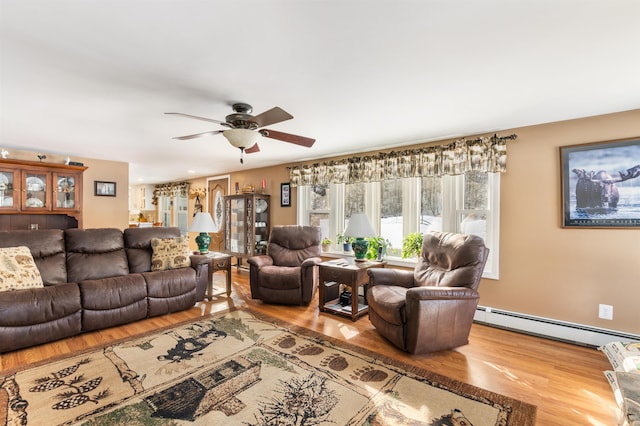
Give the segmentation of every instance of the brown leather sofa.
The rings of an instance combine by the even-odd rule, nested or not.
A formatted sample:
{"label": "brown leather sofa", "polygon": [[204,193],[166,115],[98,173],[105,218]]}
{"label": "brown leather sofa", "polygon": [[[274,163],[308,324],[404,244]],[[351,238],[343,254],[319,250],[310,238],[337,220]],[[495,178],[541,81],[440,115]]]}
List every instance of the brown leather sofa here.
{"label": "brown leather sofa", "polygon": [[82,332],[110,327],[189,308],[204,298],[209,278],[209,259],[205,256],[191,256],[191,267],[160,271],[151,271],[151,238],[180,237],[180,229],[172,227],[149,227],[120,230],[112,228],[22,231],[0,231],[0,247],[28,246],[44,282],[45,287],[0,292],[0,353],[19,349],[76,335]]}
{"label": "brown leather sofa", "polygon": [[477,291],[489,251],[480,236],[438,232],[431,232],[423,235],[422,251],[414,271],[376,268],[367,270],[370,280],[367,292],[370,320],[379,333],[400,349],[413,354],[421,354],[453,348],[467,344],[468,337],[479,298]]}
{"label": "brown leather sofa", "polygon": [[300,305],[309,303],[313,297],[318,287],[318,269],[317,264],[321,262],[321,241],[322,237],[320,226],[282,225],[273,227],[270,234],[267,249],[267,254],[252,257],[247,260],[250,266],[250,279],[251,295],[253,299],[260,299],[264,302],[278,304]]}

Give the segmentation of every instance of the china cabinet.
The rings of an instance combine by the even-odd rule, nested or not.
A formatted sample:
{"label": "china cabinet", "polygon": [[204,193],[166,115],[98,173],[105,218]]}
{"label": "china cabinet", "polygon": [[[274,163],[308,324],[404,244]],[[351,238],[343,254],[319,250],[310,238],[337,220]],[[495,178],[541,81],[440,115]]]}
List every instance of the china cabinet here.
{"label": "china cabinet", "polygon": [[266,245],[269,237],[270,227],[270,195],[248,193],[248,194],[229,195],[224,197],[225,205],[225,239],[224,246],[227,253],[236,257],[238,267],[242,259],[261,254],[266,254]]}
{"label": "china cabinet", "polygon": [[2,159],[0,163],[0,229],[6,230],[13,229],[27,229],[27,226],[36,225],[40,228],[66,228],[82,226],[82,181],[83,173],[87,167],[19,160],[12,160]]}

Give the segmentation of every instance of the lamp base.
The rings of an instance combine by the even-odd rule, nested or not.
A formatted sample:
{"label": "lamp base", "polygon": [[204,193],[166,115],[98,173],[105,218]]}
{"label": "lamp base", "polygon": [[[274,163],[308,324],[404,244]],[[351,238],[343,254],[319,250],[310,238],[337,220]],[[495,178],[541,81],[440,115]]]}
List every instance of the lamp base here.
{"label": "lamp base", "polygon": [[369,241],[363,238],[356,238],[356,240],[352,242],[352,246],[354,255],[356,261],[365,261],[366,254],[368,250],[369,246]]}
{"label": "lamp base", "polygon": [[201,232],[195,239],[195,241],[198,246],[199,252],[202,254],[207,254],[209,251],[209,245],[211,241],[211,237],[205,232]]}

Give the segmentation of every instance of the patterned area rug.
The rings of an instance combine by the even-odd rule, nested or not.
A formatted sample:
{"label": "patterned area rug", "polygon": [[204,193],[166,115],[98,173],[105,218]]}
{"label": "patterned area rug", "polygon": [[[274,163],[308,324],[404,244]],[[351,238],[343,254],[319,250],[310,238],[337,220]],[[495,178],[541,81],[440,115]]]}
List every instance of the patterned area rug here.
{"label": "patterned area rug", "polygon": [[472,425],[534,425],[535,406],[474,387],[378,355],[306,330],[247,311],[239,310],[216,315],[88,352],[27,369],[5,373],[0,376],[0,423],[35,425],[183,425]]}

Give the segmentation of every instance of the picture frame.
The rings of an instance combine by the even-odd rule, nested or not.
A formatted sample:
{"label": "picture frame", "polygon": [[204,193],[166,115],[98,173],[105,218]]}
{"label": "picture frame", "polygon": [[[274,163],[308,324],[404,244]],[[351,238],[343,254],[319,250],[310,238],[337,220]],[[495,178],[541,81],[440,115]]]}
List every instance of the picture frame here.
{"label": "picture frame", "polygon": [[94,196],[101,196],[116,197],[116,182],[100,181],[94,181]]}
{"label": "picture frame", "polygon": [[281,207],[290,207],[291,205],[291,194],[290,183],[281,183]]}
{"label": "picture frame", "polygon": [[640,137],[624,139],[560,147],[562,226],[566,228],[640,228]]}

